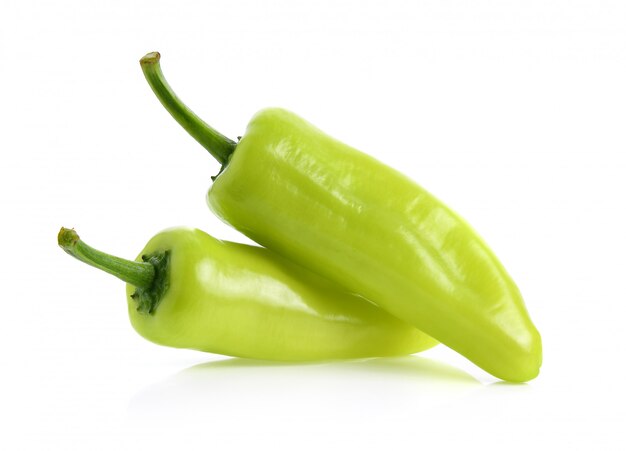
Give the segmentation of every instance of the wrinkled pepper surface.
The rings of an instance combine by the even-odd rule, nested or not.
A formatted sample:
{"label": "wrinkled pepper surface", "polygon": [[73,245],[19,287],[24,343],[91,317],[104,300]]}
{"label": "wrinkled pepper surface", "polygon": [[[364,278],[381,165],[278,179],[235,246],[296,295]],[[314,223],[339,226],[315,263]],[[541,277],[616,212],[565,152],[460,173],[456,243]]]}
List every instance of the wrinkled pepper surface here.
{"label": "wrinkled pepper surface", "polygon": [[176,120],[223,165],[206,198],[211,209],[223,220],[255,241],[365,297],[397,317],[408,322],[461,354],[494,376],[509,381],[527,381],[537,376],[542,362],[541,338],[530,318],[518,288],[495,255],[471,227],[453,211],[408,177],[365,154],[332,138],[296,115],[283,109],[265,109],[256,114],[237,144],[225,137],[201,120],[178,99],[164,79],[159,63],[160,55],[154,51],[142,58],[141,65],[145,76],[156,96]]}
{"label": "wrinkled pepper surface", "polygon": [[281,361],[307,361],[407,355],[435,346],[436,341],[358,296],[264,248],[218,240],[197,229],[175,228],[159,233],[150,240],[134,262],[103,253],[85,244],[73,230],[62,228],[58,236],[59,245],[67,252],[82,261],[112,274],[127,282],[128,311],[132,325],[141,336],[155,343],[172,347],[193,349],[232,356]]}

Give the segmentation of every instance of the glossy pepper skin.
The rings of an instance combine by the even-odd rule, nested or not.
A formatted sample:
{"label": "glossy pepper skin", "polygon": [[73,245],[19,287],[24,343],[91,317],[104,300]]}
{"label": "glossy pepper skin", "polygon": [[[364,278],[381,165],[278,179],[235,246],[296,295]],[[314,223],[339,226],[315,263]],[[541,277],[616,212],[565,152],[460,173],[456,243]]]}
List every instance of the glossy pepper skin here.
{"label": "glossy pepper skin", "polygon": [[158,53],[151,53],[141,61],[145,76],[160,101],[179,123],[224,165],[208,194],[208,204],[219,217],[257,242],[369,299],[397,317],[410,323],[461,354],[494,376],[509,381],[527,381],[537,376],[542,362],[541,338],[529,316],[518,288],[492,251],[466,222],[422,187],[394,169],[332,138],[294,114],[281,109],[265,109],[251,120],[244,135],[237,144],[225,138],[197,117],[178,100],[162,77]]}
{"label": "glossy pepper skin", "polygon": [[193,349],[232,356],[279,361],[307,361],[407,355],[435,346],[436,341],[363,299],[347,292],[333,283],[263,248],[218,240],[197,229],[175,228],[160,233],[151,239],[134,262],[108,256],[85,245],[73,230],[61,229],[58,242],[69,254],[126,280],[130,270],[150,272],[150,264],[154,269],[151,276],[145,275],[146,283],[132,273],[126,290],[129,316],[133,326],[140,335],[155,343],[172,347]]}

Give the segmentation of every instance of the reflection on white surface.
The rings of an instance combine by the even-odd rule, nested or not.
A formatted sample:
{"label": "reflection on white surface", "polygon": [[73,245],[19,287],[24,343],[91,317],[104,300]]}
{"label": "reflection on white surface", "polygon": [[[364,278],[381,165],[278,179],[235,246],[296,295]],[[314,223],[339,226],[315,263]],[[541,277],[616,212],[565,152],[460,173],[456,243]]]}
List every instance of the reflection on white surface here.
{"label": "reflection on white surface", "polygon": [[308,364],[284,364],[241,359],[229,359],[209,362],[188,368],[162,382],[146,388],[136,394],[129,403],[129,417],[147,420],[171,418],[207,421],[214,425],[225,424],[237,417],[265,417],[270,413],[278,421],[289,423],[298,419],[322,416],[339,420],[343,417],[393,417],[395,412],[406,412],[407,406],[411,404],[420,409],[442,405],[486,387],[474,378],[461,370],[423,357],[409,357]]}

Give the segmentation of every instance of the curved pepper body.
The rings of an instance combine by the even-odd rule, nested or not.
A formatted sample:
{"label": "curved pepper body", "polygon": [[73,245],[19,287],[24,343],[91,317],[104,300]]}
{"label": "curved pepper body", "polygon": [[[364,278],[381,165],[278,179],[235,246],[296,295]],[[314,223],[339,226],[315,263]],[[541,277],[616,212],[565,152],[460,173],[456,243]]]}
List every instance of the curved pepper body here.
{"label": "curved pepper body", "polygon": [[460,217],[416,183],[392,168],[330,137],[296,115],[281,109],[266,109],[254,117],[223,171],[216,179],[208,194],[208,204],[219,217],[257,242],[361,295],[455,350],[491,374],[508,381],[527,381],[537,376],[542,360],[541,339],[528,314],[517,286],[487,245]]}
{"label": "curved pepper body", "polygon": [[141,313],[132,297],[136,287],[127,284],[128,310],[133,327],[145,338],[159,344],[247,358],[288,361],[301,361],[405,355],[433,347],[436,341],[356,295],[350,294],[333,283],[263,248],[220,241],[197,229],[176,228],[165,231],[152,238],[138,257],[169,250],[168,287],[153,314]]}

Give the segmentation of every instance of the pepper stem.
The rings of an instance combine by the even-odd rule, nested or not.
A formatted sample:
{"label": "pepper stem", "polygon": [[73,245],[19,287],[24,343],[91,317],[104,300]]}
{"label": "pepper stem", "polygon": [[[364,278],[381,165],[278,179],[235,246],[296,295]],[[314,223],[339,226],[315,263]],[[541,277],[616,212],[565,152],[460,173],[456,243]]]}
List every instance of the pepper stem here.
{"label": "pepper stem", "polygon": [[58,244],[65,252],[81,261],[115,276],[124,281],[138,288],[147,289],[151,287],[155,278],[155,269],[154,265],[148,262],[140,262],[132,261],[113,256],[97,250],[84,243],[73,229],[68,229],[62,227],[58,235]]}
{"label": "pepper stem", "polygon": [[196,115],[177,97],[165,79],[160,67],[160,54],[156,52],[150,52],[140,59],[140,63],[145,77],[153,91],[161,103],[177,122],[217,160],[220,164],[225,165],[236,147],[236,143],[215,130]]}

